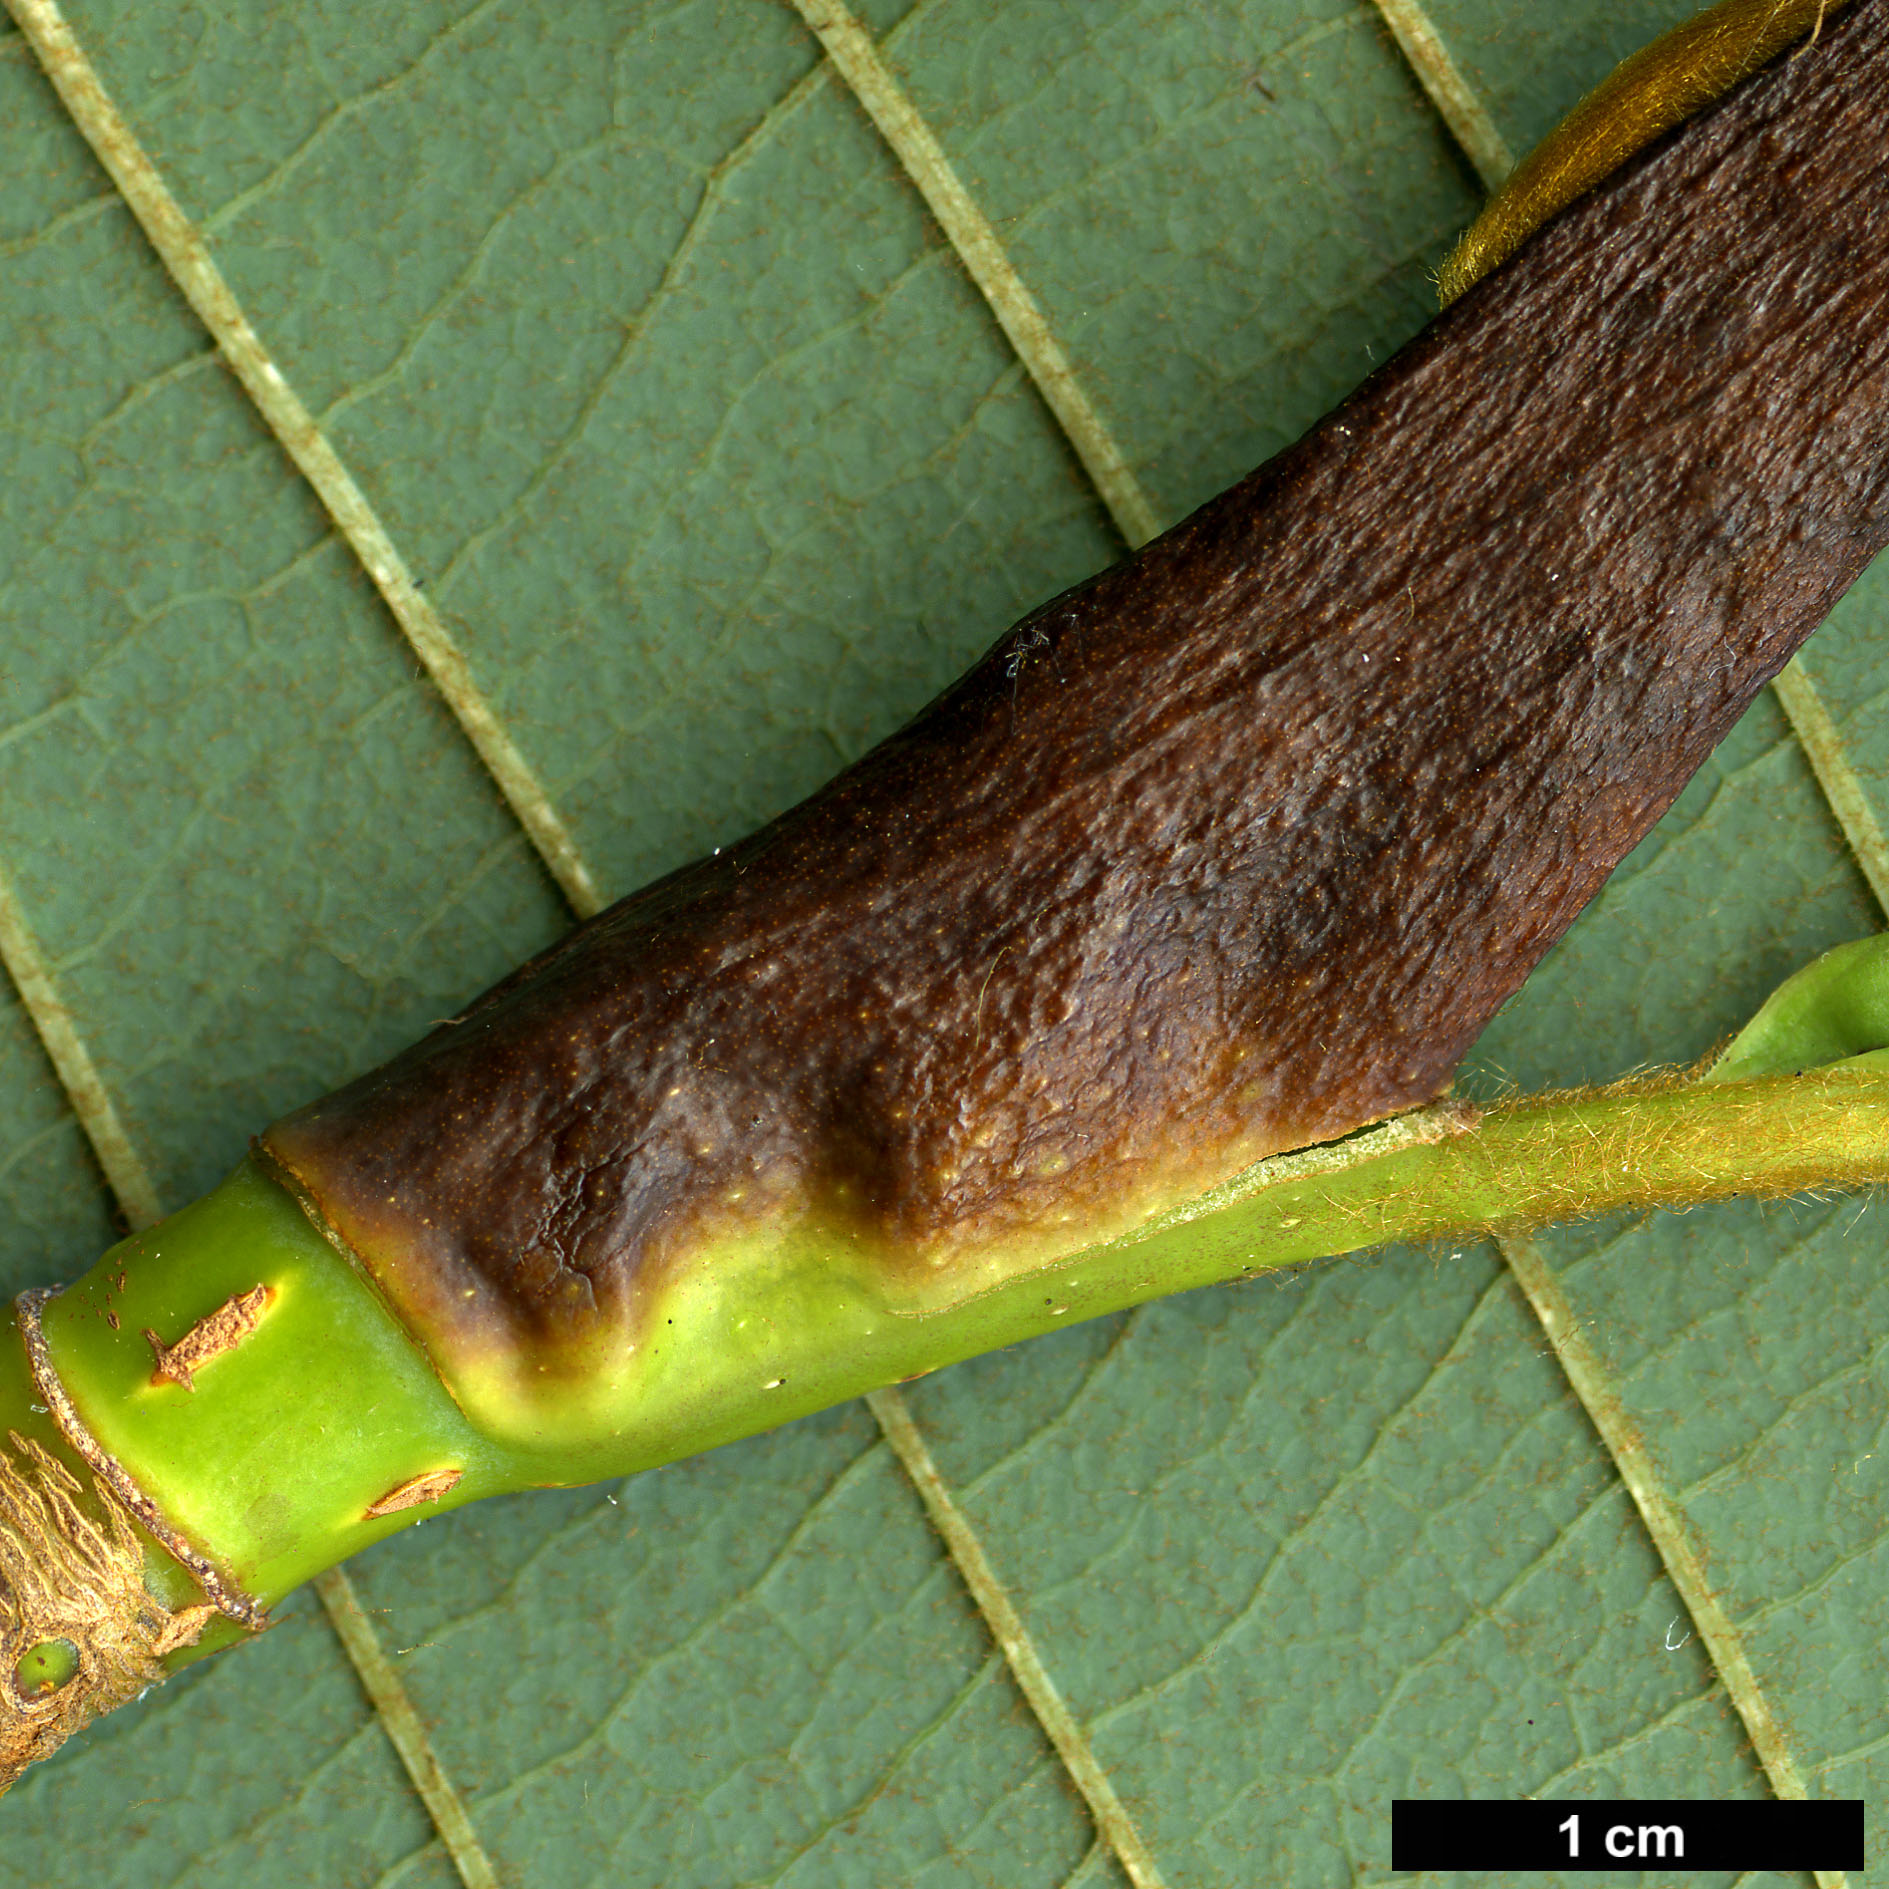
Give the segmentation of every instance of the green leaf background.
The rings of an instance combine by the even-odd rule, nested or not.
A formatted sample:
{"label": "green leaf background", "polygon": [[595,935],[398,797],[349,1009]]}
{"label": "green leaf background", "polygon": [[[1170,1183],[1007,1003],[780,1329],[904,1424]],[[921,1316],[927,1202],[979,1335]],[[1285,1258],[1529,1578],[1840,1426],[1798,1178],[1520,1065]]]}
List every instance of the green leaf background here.
{"label": "green leaf background", "polygon": [[[1072,451],[908,180],[794,10],[773,0],[233,0],[223,6],[78,0],[71,24],[294,385],[351,467],[612,897],[785,807],[911,712],[1029,606],[1122,554]],[[940,1464],[1169,1885],[1383,1881],[1394,1794],[1764,1795],[1743,1727],[1613,1464],[1498,1254],[1473,1246],[1383,1253],[1160,1304],[938,1374],[907,1393]],[[219,359],[14,31],[0,41],[0,861],[130,1138],[169,1204],[213,1185],[262,1122],[394,1050],[566,925],[563,902],[356,562]],[[350,1570],[501,1883],[521,1885],[1105,1885],[1124,1881],[863,1405],[613,1486],[501,1501],[421,1524]],[[1334,0],[873,0],[861,15],[997,230],[1161,515],[1174,519],[1287,442],[1428,318],[1431,271],[1481,193],[1372,5]],[[1839,1198],[1584,1226],[1543,1247],[1693,1534],[1813,1794],[1889,1796],[1881,1643],[1889,1618],[1889,1297],[1874,1206]],[[0,1804],[0,1883],[449,1885],[458,1878],[319,1606],[300,1597],[261,1643],[213,1661],[83,1735]],[[1541,1087],[1701,1055],[1805,957],[1881,920],[1776,703],[1765,697],[1482,1042],[1470,1085]],[[113,1237],[113,1204],[25,1010],[0,996],[0,1265],[8,1291],[73,1275]],[[1523,149],[1618,58],[1689,11],[1683,0],[1434,0],[1429,13],[1512,148]],[[1864,787],[1881,802],[1889,723],[1876,675],[1889,579],[1876,572],[1805,653]]]}

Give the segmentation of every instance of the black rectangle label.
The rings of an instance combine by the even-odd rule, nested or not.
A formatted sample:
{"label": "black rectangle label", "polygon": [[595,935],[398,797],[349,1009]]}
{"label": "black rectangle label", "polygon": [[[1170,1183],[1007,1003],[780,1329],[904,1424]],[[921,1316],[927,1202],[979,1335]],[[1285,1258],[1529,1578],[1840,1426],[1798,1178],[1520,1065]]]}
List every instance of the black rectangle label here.
{"label": "black rectangle label", "polygon": [[1865,1825],[1863,1800],[1397,1800],[1392,1805],[1392,1867],[1397,1870],[1602,1871],[1660,1870],[1663,1877],[1691,1870],[1861,1870],[1864,1866]]}

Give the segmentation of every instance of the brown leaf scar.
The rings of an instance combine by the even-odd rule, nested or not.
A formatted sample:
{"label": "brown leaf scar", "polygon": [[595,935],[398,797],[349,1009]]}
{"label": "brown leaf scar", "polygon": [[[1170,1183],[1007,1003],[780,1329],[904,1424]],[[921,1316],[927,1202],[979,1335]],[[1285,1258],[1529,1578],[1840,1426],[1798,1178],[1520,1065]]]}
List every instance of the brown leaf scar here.
{"label": "brown leaf scar", "polygon": [[463,1477],[463,1469],[451,1467],[421,1474],[398,1484],[367,1507],[364,1512],[364,1519],[377,1519],[428,1502],[436,1502],[453,1489]]}
{"label": "brown leaf scar", "polygon": [[272,1295],[268,1286],[260,1284],[233,1297],[192,1326],[174,1345],[167,1346],[149,1327],[142,1334],[152,1347],[154,1358],[152,1384],[169,1382],[194,1391],[193,1374],[214,1359],[236,1348],[257,1328]]}

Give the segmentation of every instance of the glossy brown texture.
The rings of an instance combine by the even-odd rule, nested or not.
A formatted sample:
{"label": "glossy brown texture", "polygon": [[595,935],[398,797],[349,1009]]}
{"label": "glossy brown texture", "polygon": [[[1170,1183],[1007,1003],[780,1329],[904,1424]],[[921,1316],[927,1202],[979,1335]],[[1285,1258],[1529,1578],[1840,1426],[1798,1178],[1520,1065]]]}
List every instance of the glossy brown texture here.
{"label": "glossy brown texture", "polygon": [[1041,1235],[1068,1211],[1092,1234],[1165,1190],[1209,1184],[1263,1153],[1326,1137],[1436,1095],[1466,1047],[1889,534],[1889,3],[1873,0],[1650,151],[1538,235],[1299,443],[1132,559],[1042,607],[907,728],[740,848],[664,879],[586,925],[393,1063],[275,1126],[266,1143],[436,1347],[562,1347],[634,1327],[656,1282],[709,1232],[816,1204],[880,1240],[895,1267]]}

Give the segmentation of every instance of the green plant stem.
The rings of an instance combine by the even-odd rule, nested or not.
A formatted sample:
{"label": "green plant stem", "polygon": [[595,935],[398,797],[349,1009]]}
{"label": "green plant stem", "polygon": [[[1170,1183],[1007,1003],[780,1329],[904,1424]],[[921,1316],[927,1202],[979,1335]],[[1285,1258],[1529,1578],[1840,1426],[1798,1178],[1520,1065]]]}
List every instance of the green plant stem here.
{"label": "green plant stem", "polygon": [[[797,1329],[776,1323],[766,1369],[788,1377],[786,1386],[757,1383],[751,1339],[734,1340],[739,1370],[717,1372],[713,1321],[685,1337],[698,1390],[658,1408],[645,1399],[614,1435],[599,1439],[587,1416],[567,1444],[548,1434],[530,1449],[495,1441],[470,1423],[359,1270],[327,1243],[278,1184],[247,1162],[211,1196],[115,1248],[43,1313],[50,1357],[77,1415],[186,1539],[252,1598],[267,1605],[323,1567],[444,1506],[523,1486],[576,1482],[651,1466],[948,1362],[1166,1294],[1384,1243],[1456,1236],[1616,1210],[1869,1184],[1889,1176],[1889,1074],[1865,1068],[1701,1085],[1669,1077],[1473,1110],[1445,1105],[1331,1145],[1272,1160],[1136,1232],[915,1315],[882,1306],[837,1317],[834,1304],[787,1292],[773,1309],[812,1307]],[[195,1371],[192,1389],[156,1377],[147,1326],[172,1345],[192,1324],[261,1283],[273,1294],[253,1333]],[[370,1519],[368,1506],[409,1479],[448,1467],[462,1478],[441,1500]],[[28,1375],[10,1368],[0,1375],[0,1397],[36,1435],[47,1429]],[[191,1597],[177,1568],[159,1583],[169,1604]]]}
{"label": "green plant stem", "polygon": [[[83,1279],[45,1303],[41,1317],[48,1355],[62,1393],[94,1445],[115,1460],[171,1526],[248,1597],[266,1608],[313,1574],[425,1515],[530,1479],[520,1463],[465,1423],[422,1353],[353,1267],[322,1238],[284,1190],[247,1161],[211,1195],[113,1247]],[[220,1306],[261,1285],[271,1296],[252,1333],[196,1370],[189,1386],[158,1376],[151,1333],[168,1346]],[[459,1483],[440,1501],[374,1518],[366,1509],[414,1476],[449,1468],[461,1471]],[[168,1605],[197,1598],[179,1568],[158,1592]],[[28,1386],[34,1405],[47,1396]]]}
{"label": "green plant stem", "polygon": [[[1488,1109],[1458,1132],[1379,1151],[1372,1144],[1384,1131],[1266,1163],[1165,1221],[1040,1275],[1071,1279],[1069,1315],[1083,1316],[1221,1280],[1373,1246],[1532,1227],[1625,1209],[1686,1207],[1717,1199],[1869,1185],[1889,1176],[1889,1078],[1879,1071],[1843,1069],[1704,1086],[1668,1074],[1594,1090],[1547,1095]],[[1087,1279],[1108,1295],[1109,1304],[1091,1304]]]}

